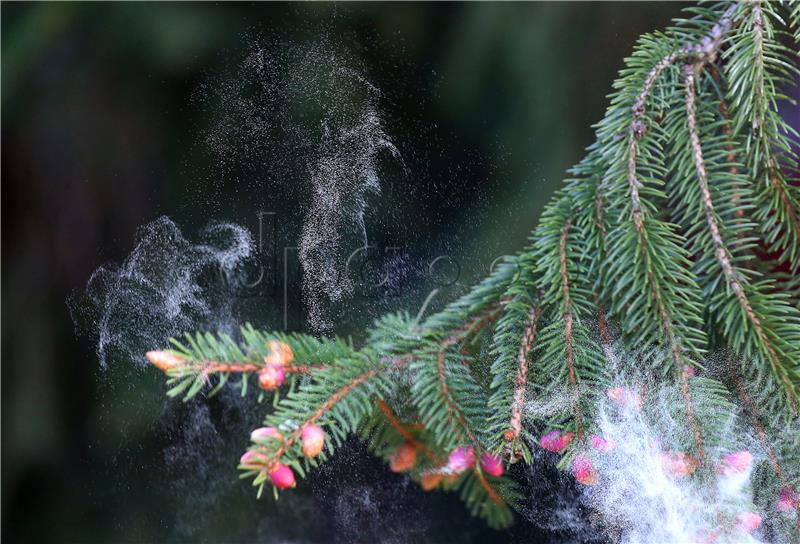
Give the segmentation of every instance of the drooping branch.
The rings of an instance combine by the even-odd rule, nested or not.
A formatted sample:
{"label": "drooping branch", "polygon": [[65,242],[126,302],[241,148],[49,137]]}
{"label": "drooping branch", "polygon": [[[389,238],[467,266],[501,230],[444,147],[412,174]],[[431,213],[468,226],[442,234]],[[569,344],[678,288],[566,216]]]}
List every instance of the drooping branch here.
{"label": "drooping branch", "polygon": [[[478,439],[470,429],[464,414],[450,392],[450,388],[447,380],[446,359],[447,349],[458,340],[454,337],[450,337],[442,343],[442,346],[437,356],[437,371],[440,393],[448,411],[447,416],[454,431],[460,435],[464,433],[473,447],[481,447]],[[456,420],[461,428],[456,424]]]}
{"label": "drooping branch", "polygon": [[460,343],[465,343],[480,330],[496,320],[503,309],[499,302],[488,306],[476,315],[454,330],[441,341],[439,350],[436,356],[437,374],[440,395],[447,411],[447,417],[453,430],[459,435],[459,439],[463,439],[465,434],[468,441],[477,449],[483,448],[478,439],[471,430],[466,417],[451,393],[448,381],[448,372],[446,366],[447,352],[451,347]]}
{"label": "drooping branch", "polygon": [[701,65],[687,63],[684,68],[685,98],[686,115],[692,155],[701,192],[704,212],[715,252],[715,257],[731,290],[734,294],[746,318],[753,327],[770,360],[771,366],[784,385],[788,397],[794,407],[797,403],[793,386],[782,365],[776,351],[763,326],[759,317],[754,310],[747,296],[745,286],[733,266],[729,251],[724,243],[714,210],[714,206],[709,186],[707,173],[697,125],[695,106],[695,70],[699,69]]}
{"label": "drooping branch", "polygon": [[627,143],[627,185],[632,218],[638,242],[638,252],[645,270],[645,279],[663,331],[670,347],[673,363],[679,374],[688,424],[693,432],[697,453],[702,462],[705,458],[702,435],[696,422],[688,381],[688,372],[682,361],[682,348],[674,329],[672,319],[667,310],[660,287],[656,281],[654,267],[651,257],[643,207],[641,201],[640,190],[643,186],[637,175],[637,169],[640,140],[645,137],[647,127],[644,121],[647,101],[657,81],[667,68],[677,62],[691,58],[704,62],[713,62],[723,37],[732,28],[734,15],[738,6],[733,3],[723,14],[720,19],[700,41],[694,44],[688,44],[679,51],[666,55],[651,68],[631,108],[632,117],[628,128]]}
{"label": "drooping branch", "polygon": [[643,227],[643,215],[639,193],[641,183],[638,179],[636,173],[638,150],[638,141],[645,134],[646,126],[643,121],[646,111],[646,103],[655,86],[656,82],[667,68],[677,62],[692,57],[701,59],[705,62],[713,62],[716,57],[720,44],[725,34],[731,30],[734,22],[733,17],[737,9],[737,4],[733,3],[723,14],[720,19],[712,28],[708,34],[695,44],[689,44],[680,50],[669,54],[656,63],[650,71],[631,109],[633,117],[629,127],[628,142],[628,181],[630,193],[632,212],[637,231],[641,231]]}
{"label": "drooping branch", "polygon": [[[639,193],[640,183],[637,178],[636,171],[638,148],[638,141],[644,134],[644,126],[639,119],[644,113],[644,102],[652,87],[649,76],[645,88],[640,96],[641,104],[638,99],[633,110],[634,119],[631,123],[628,146],[628,181],[632,215],[633,220],[638,239],[639,255],[646,269],[646,280],[658,314],[662,328],[668,340],[676,369],[681,367],[681,348],[676,339],[671,322],[665,306],[658,286],[655,280],[652,262],[648,255],[648,242],[645,230],[644,219]],[[656,77],[664,68],[651,72]],[[670,63],[676,60],[671,56],[666,59]]]}
{"label": "drooping branch", "polygon": [[511,417],[509,429],[505,435],[506,441],[511,442],[519,437],[521,430],[523,411],[528,383],[528,375],[529,365],[528,356],[535,343],[540,319],[544,309],[543,305],[537,303],[529,312],[517,357],[517,372],[511,408]]}

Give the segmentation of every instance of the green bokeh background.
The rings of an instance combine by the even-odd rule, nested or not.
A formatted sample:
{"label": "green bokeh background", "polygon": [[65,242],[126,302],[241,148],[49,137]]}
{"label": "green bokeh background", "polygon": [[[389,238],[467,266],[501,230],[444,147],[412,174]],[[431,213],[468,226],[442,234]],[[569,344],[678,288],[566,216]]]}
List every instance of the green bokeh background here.
{"label": "green bokeh background", "polygon": [[[680,8],[672,3],[393,3],[389,4],[131,3],[4,3],[2,9],[2,533],[5,542],[150,542],[173,541],[250,542],[561,541],[568,533],[542,531],[521,517],[513,530],[499,534],[470,519],[455,497],[424,494],[385,470],[356,444],[294,497],[256,502],[232,467],[245,431],[258,423],[258,409],[230,410],[221,400],[182,407],[164,401],[162,378],[123,360],[101,371],[90,335],[77,335],[66,301],[80,293],[92,271],[108,260],[121,261],[134,247],[136,228],[166,213],[191,237],[211,219],[231,220],[254,230],[257,211],[284,209],[281,243],[297,242],[304,200],[284,188],[293,180],[248,180],[223,174],[200,136],[216,118],[214,108],[193,98],[202,87],[227,76],[257,40],[278,36],[291,47],[326,39],[347,51],[372,82],[385,91],[385,127],[406,160],[407,172],[389,168],[381,196],[371,200],[372,241],[380,245],[404,245],[422,257],[443,249],[454,255],[462,267],[460,279],[433,302],[440,305],[485,273],[494,257],[520,249],[546,201],[592,138],[591,124],[601,118],[612,80],[639,34],[662,27]],[[355,333],[378,312],[407,306],[414,312],[432,286],[424,277],[397,299],[353,302],[353,317],[341,323],[339,333]],[[264,324],[274,324],[277,315],[262,307]],[[213,437],[203,433],[209,420],[215,423]]]}

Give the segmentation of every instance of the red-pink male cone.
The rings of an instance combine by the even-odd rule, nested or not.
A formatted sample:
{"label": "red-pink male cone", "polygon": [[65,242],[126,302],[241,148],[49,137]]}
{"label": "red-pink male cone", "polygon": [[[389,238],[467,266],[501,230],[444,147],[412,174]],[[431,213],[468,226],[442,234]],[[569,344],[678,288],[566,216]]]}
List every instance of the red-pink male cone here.
{"label": "red-pink male cone", "polygon": [[293,488],[296,484],[294,474],[292,470],[288,466],[278,463],[269,474],[270,479],[274,486],[280,489]]}
{"label": "red-pink male cone", "polygon": [[568,447],[574,437],[574,433],[568,432],[570,433],[560,434],[558,430],[553,430],[541,437],[539,441],[541,447],[548,451],[560,453]]}
{"label": "red-pink male cone", "polygon": [[252,431],[250,436],[252,442],[264,442],[270,439],[274,439],[280,441],[284,441],[284,436],[274,427],[261,427]]}
{"label": "red-pink male cone", "polygon": [[248,450],[241,456],[240,460],[240,464],[252,468],[257,468],[262,466],[266,461],[266,457],[262,454],[256,451],[252,450]]}
{"label": "red-pink male cone", "polygon": [[754,456],[748,451],[739,451],[734,453],[723,456],[720,470],[723,474],[728,476],[746,472],[750,467]]}
{"label": "red-pink male cone", "polygon": [[660,454],[661,463],[664,471],[671,475],[681,477],[687,476],[693,474],[697,468],[698,464],[692,457],[683,452],[670,452]]}
{"label": "red-pink male cone", "polygon": [[322,429],[316,425],[306,425],[303,429],[301,434],[302,450],[303,454],[308,458],[314,458],[322,452],[325,440],[325,435]]}
{"label": "red-pink male cone", "polygon": [[475,453],[473,447],[460,447],[452,451],[449,456],[447,466],[448,470],[454,473],[460,473],[472,467],[475,462]]}
{"label": "red-pink male cone", "polygon": [[607,389],[607,395],[609,400],[622,407],[635,407],[637,410],[642,408],[643,402],[642,396],[637,392],[625,387],[615,387]]}
{"label": "red-pink male cone", "polygon": [[762,522],[761,516],[753,512],[742,512],[736,515],[734,523],[737,528],[747,533],[752,532],[760,526]]}
{"label": "red-pink male cone", "polygon": [[260,387],[265,390],[274,390],[280,387],[284,383],[285,375],[283,368],[277,365],[268,365],[259,372],[258,381]]}
{"label": "red-pink male cone", "polygon": [[574,476],[579,483],[586,485],[593,485],[597,483],[598,479],[598,475],[592,464],[591,459],[579,453],[575,458],[572,465],[572,471]]}
{"label": "red-pink male cone", "polygon": [[270,355],[265,356],[264,360],[267,365],[286,366],[292,362],[294,355],[290,346],[286,343],[275,340],[268,341],[268,347],[270,350]]}
{"label": "red-pink male cone", "polygon": [[494,477],[501,477],[504,471],[503,464],[499,456],[487,452],[482,454],[481,459],[481,466],[484,472]]}

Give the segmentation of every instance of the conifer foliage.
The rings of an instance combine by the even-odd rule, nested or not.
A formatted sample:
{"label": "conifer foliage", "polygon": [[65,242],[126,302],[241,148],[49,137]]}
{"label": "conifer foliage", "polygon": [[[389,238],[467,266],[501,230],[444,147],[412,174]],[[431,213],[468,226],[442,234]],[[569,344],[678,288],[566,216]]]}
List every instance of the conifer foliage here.
{"label": "conifer foliage", "polygon": [[[692,7],[667,30],[643,36],[617,79],[606,115],[596,126],[596,141],[546,208],[525,249],[504,262],[468,293],[427,319],[400,313],[378,319],[360,346],[343,340],[257,331],[248,325],[237,340],[223,334],[194,333],[174,342],[171,350],[149,352],[148,359],[167,374],[170,396],[212,395],[228,383],[273,399],[240,462],[243,478],[250,478],[259,491],[292,487],[335,452],[349,434],[359,434],[393,471],[406,473],[425,488],[457,491],[472,513],[497,528],[507,526],[521,496],[518,484],[504,472],[516,461],[529,463],[538,448],[555,452],[580,485],[591,485],[604,476],[592,464],[592,453],[611,446],[598,432],[598,405],[609,400],[647,410],[647,387],[633,388],[616,383],[620,372],[660,380],[676,393],[670,417],[682,423],[682,451],[665,454],[671,471],[696,477],[743,461],[726,442],[726,421],[735,416],[757,437],[763,464],[757,473],[787,521],[780,526],[788,538],[798,539],[798,491],[800,487],[800,290],[800,197],[796,132],[781,118],[777,104],[792,102],[781,93],[797,85],[797,46],[800,41],[800,3],[720,2]],[[547,411],[528,410],[531,401],[562,398]],[[723,354],[723,371],[709,369],[704,362],[708,354]],[[747,512],[734,519],[740,528],[758,525]],[[620,357],[619,346],[635,346],[635,353]],[[488,375],[477,368],[488,360]]]}

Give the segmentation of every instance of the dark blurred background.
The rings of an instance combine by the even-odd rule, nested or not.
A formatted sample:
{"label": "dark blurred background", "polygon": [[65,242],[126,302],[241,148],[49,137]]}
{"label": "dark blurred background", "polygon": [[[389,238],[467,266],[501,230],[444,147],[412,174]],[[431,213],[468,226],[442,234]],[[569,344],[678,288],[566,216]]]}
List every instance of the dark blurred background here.
{"label": "dark blurred background", "polygon": [[[669,3],[423,4],[3,3],[2,12],[2,532],[4,542],[406,542],[550,542],[574,539],[567,521],[548,519],[547,498],[537,496],[548,473],[521,475],[532,484],[527,511],[508,532],[496,533],[470,517],[455,496],[422,493],[401,476],[391,474],[354,441],[338,459],[275,504],[270,497],[257,502],[247,484],[236,479],[235,461],[261,416],[257,406],[229,395],[185,404],[165,400],[162,376],[138,362],[114,357],[104,369],[98,363],[91,311],[84,311],[86,281],[105,262],[124,260],[136,243],[137,228],[167,214],[191,241],[212,220],[232,221],[256,232],[259,212],[279,210],[276,245],[296,245],[307,204],[307,180],[270,175],[292,155],[291,142],[248,152],[248,131],[230,110],[243,61],[259,46],[290,63],[298,51],[331,49],[380,90],[379,106],[384,128],[402,157],[383,168],[381,193],[369,199],[368,228],[371,245],[403,247],[414,267],[445,252],[460,266],[459,278],[433,301],[438,308],[488,271],[493,258],[520,248],[561,178],[593,138],[590,125],[601,118],[612,80],[639,34],[664,26],[680,7]],[[333,332],[358,336],[365,324],[385,311],[407,308],[414,313],[429,290],[442,284],[422,273],[404,275],[402,296],[350,299]],[[274,297],[251,299],[241,316],[267,327],[281,324]],[[292,306],[298,327],[303,327],[302,300]],[[219,131],[229,121],[234,132]]]}

